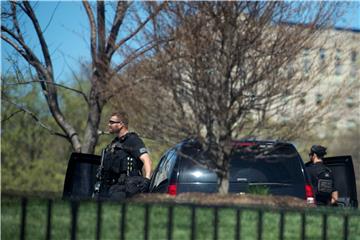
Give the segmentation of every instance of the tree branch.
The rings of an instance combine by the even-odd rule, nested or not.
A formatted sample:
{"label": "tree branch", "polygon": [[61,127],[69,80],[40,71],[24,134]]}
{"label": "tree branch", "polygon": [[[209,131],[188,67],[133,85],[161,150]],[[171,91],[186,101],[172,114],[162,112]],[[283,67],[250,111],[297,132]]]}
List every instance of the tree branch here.
{"label": "tree branch", "polygon": [[36,83],[40,83],[44,82],[52,85],[66,89],[74,92],[79,94],[83,96],[84,100],[88,103],[88,99],[85,93],[81,91],[64,85],[55,83],[50,81],[37,80],[33,80],[33,81],[20,82],[16,83],[4,84],[4,86],[24,85],[27,84]]}
{"label": "tree branch", "polygon": [[21,49],[20,46],[19,46],[9,38],[7,37],[3,34],[2,33],[1,38],[14,48],[25,60],[28,60],[26,53],[25,54],[24,50]]}
{"label": "tree branch", "polygon": [[47,29],[50,25],[52,21],[56,11],[60,3],[60,2],[61,1],[57,2],[57,4],[54,9],[51,16],[49,21],[47,25],[45,27],[43,31],[45,33]]}
{"label": "tree branch", "polygon": [[[48,106],[51,113],[54,119],[66,135],[68,140],[70,141],[75,151],[80,151],[81,145],[75,129],[67,122],[61,111],[59,107],[57,95],[57,90],[54,84],[54,80],[51,57],[49,51],[47,44],[45,40],[38,21],[34,12],[29,2],[20,2],[15,6],[19,6],[29,18],[33,26],[41,45],[41,50],[45,60],[45,64],[43,64],[21,38],[14,33],[3,25],[1,27],[2,31],[10,35],[14,40],[18,42],[21,46],[15,45],[13,41],[7,41],[10,45],[22,55],[29,64],[33,66],[37,73],[40,84]],[[15,25],[18,24],[16,19],[12,19],[12,23]],[[23,48],[21,50],[20,46]]]}
{"label": "tree branch", "polygon": [[[21,111],[25,113],[30,115],[33,119],[34,120],[39,124],[39,126],[47,130],[52,135],[54,135],[59,136],[64,138],[70,142],[71,142],[68,136],[65,135],[61,133],[59,133],[55,131],[48,126],[46,125],[42,122],[40,120],[36,115],[36,114],[26,108],[7,99],[2,99],[5,101],[13,105]],[[9,116],[6,120],[10,119]],[[15,115],[13,113],[11,117]]]}
{"label": "tree branch", "polygon": [[96,52],[96,29],[95,18],[90,5],[87,0],[83,0],[83,5],[85,9],[89,20],[90,28],[90,43],[91,53],[93,61],[97,59]]}
{"label": "tree branch", "polygon": [[10,119],[18,113],[23,112],[22,110],[17,110],[19,111],[16,111],[12,113],[8,116],[1,120],[1,122],[2,124],[6,122],[6,121]]}
{"label": "tree branch", "polygon": [[[150,43],[140,47],[134,51],[132,55],[128,56],[125,61],[115,67],[114,66],[115,72],[118,72],[124,67],[128,64],[132,62],[133,60],[147,52],[157,46],[158,42],[154,42],[156,43]],[[148,47],[144,48],[146,45],[150,45]],[[139,50],[144,49],[141,51]]]}
{"label": "tree branch", "polygon": [[151,14],[150,15],[147,19],[143,22],[131,33],[126,37],[121,40],[114,46],[113,50],[108,53],[111,57],[115,51],[124,44],[130,39],[134,37],[144,26],[160,12],[167,4],[167,2],[165,1]]}
{"label": "tree branch", "polygon": [[37,34],[38,39],[39,39],[42,51],[46,65],[47,68],[50,73],[54,72],[53,71],[53,68],[51,59],[48,47],[43,35],[40,25],[37,19],[29,2],[25,1],[23,2],[22,2],[26,10],[25,12],[28,16],[33,24],[34,27]]}
{"label": "tree branch", "polygon": [[119,1],[117,5],[116,12],[107,42],[106,51],[105,51],[109,59],[110,58],[114,52],[114,46],[120,27],[122,24],[126,14],[128,8],[131,3],[124,1]]}
{"label": "tree branch", "polygon": [[16,2],[13,2],[12,0],[11,4],[12,16],[12,20],[14,24],[14,26],[17,32],[19,38],[23,43],[24,41],[24,40],[18,23],[16,9]]}
{"label": "tree branch", "polygon": [[[1,28],[2,31],[8,34],[21,45],[22,49],[15,43],[10,39],[3,34],[2,33],[1,38],[7,42],[28,62],[40,73],[45,76],[46,75],[46,71],[40,61],[36,56],[26,44],[25,42],[21,40],[18,36],[6,27],[2,25]],[[42,89],[46,90],[46,86],[44,84]]]}
{"label": "tree branch", "polygon": [[97,33],[98,53],[100,57],[100,61],[104,59],[105,51],[105,38],[106,40],[105,33],[105,5],[103,1],[97,1]]}

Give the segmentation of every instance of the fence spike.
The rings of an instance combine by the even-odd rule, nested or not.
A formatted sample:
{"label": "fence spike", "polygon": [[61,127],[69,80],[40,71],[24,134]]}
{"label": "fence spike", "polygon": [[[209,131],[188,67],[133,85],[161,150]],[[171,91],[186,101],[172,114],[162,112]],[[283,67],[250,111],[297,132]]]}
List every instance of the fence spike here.
{"label": "fence spike", "polygon": [[348,238],[348,215],[346,215],[348,214],[344,215],[344,238],[342,239],[347,240]]}
{"label": "fence spike", "polygon": [[71,233],[71,240],[76,240],[77,226],[77,220],[78,214],[79,202],[77,201],[71,201]]}
{"label": "fence spike", "polygon": [[169,206],[168,209],[168,219],[167,234],[167,238],[168,240],[172,240],[173,223],[173,206]]}
{"label": "fence spike", "polygon": [[264,211],[260,210],[258,212],[258,240],[261,240],[262,239],[263,225],[263,212]]}
{"label": "fence spike", "polygon": [[24,240],[25,239],[26,227],[26,223],[27,207],[28,199],[23,197],[21,200],[21,225],[20,236],[20,240]]}
{"label": "fence spike", "polygon": [[196,214],[196,210],[195,206],[192,206],[191,209],[191,238],[189,239],[194,240],[195,240],[196,234],[196,223],[195,225],[196,221],[195,223]]}
{"label": "fence spike", "polygon": [[284,212],[282,209],[280,212],[280,226],[279,239],[282,240],[284,239]]}
{"label": "fence spike", "polygon": [[51,231],[52,225],[51,225],[52,209],[52,199],[48,199],[47,212],[47,217],[46,234],[46,240],[50,240],[51,238]]}
{"label": "fence spike", "polygon": [[235,240],[240,240],[241,238],[241,213],[240,209],[237,209],[236,212],[236,221],[235,236]]}
{"label": "fence spike", "polygon": [[306,217],[305,212],[302,212],[301,215],[301,239],[304,240],[305,240],[306,234]]}
{"label": "fence spike", "polygon": [[145,220],[144,225],[144,240],[148,240],[149,224],[149,204],[145,204],[145,207],[144,212],[145,210],[144,217],[145,219],[144,222]]}
{"label": "fence spike", "polygon": [[325,212],[323,215],[322,231],[322,237],[323,235],[322,239],[325,240],[327,239],[327,215]]}
{"label": "fence spike", "polygon": [[121,209],[121,224],[120,222],[121,228],[120,239],[125,240],[126,220],[126,203],[123,203]]}
{"label": "fence spike", "polygon": [[214,207],[214,225],[213,223],[214,227],[214,240],[217,240],[218,238],[218,207]]}
{"label": "fence spike", "polygon": [[99,200],[97,200],[97,210],[96,227],[96,240],[100,240],[101,232],[102,215],[102,202]]}

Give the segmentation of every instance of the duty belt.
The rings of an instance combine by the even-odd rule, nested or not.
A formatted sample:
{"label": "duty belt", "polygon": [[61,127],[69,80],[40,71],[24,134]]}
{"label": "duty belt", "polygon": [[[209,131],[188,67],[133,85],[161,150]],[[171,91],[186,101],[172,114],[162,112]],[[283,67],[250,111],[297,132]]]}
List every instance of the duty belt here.
{"label": "duty belt", "polygon": [[126,176],[127,176],[125,172],[120,174],[118,174],[107,172],[109,173],[105,174],[105,178],[104,179],[105,183],[111,185],[119,183],[120,184],[124,184]]}

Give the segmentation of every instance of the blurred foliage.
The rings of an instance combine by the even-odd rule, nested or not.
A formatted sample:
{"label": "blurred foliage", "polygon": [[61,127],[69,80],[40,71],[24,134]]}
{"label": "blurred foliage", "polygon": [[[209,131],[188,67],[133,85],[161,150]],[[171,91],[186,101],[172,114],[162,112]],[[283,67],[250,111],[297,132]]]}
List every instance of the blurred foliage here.
{"label": "blurred foliage", "polygon": [[270,195],[270,191],[269,187],[265,186],[257,185],[253,185],[255,186],[249,186],[249,194],[259,195],[263,195],[266,196],[266,195]]}

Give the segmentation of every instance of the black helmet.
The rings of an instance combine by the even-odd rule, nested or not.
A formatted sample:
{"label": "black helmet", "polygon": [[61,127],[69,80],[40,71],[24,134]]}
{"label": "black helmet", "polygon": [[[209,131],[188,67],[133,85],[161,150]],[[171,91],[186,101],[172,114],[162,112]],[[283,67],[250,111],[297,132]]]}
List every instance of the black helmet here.
{"label": "black helmet", "polygon": [[320,145],[313,145],[310,150],[310,154],[316,153],[315,154],[320,158],[321,158],[327,154],[326,151],[327,149],[324,147]]}

